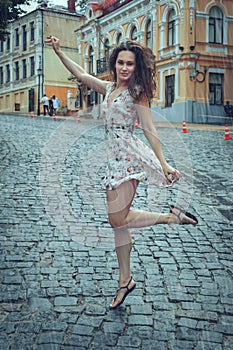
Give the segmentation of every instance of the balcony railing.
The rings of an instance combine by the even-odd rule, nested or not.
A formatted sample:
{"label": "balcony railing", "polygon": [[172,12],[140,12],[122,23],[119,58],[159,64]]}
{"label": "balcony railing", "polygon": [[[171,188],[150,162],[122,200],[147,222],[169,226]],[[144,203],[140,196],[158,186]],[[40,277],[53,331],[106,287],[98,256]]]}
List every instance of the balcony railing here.
{"label": "balcony railing", "polygon": [[108,58],[106,57],[104,57],[98,60],[97,61],[97,74],[102,74],[108,71],[109,66],[108,65]]}

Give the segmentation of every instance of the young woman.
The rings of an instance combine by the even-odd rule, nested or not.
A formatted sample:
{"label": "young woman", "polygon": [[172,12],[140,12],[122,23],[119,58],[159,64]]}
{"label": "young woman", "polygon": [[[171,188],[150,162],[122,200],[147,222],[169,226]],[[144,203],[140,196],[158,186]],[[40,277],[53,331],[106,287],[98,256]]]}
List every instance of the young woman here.
{"label": "young woman", "polygon": [[[109,63],[112,82],[101,80],[89,74],[80,66],[66,56],[61,50],[59,40],[52,36],[47,38],[45,42],[53,46],[54,50],[66,68],[84,84],[95,91],[104,95],[103,110],[105,118],[105,124],[108,160],[106,175],[104,180],[107,196],[109,222],[114,231],[116,251],[119,265],[119,279],[117,292],[109,308],[113,309],[122,304],[128,294],[133,291],[136,285],[130,273],[130,254],[132,247],[130,228],[139,228],[159,224],[190,224],[195,225],[199,222],[193,215],[176,207],[172,206],[169,213],[156,213],[130,209],[139,182],[143,181],[161,186],[169,186],[176,182],[180,179],[180,173],[166,162],[156,130],[152,122],[149,105],[149,101],[153,96],[155,85],[154,81],[155,65],[154,55],[151,50],[134,41],[128,41],[115,48],[111,54]],[[140,118],[142,129],[151,147],[151,149],[133,135],[134,126],[137,118]]]}

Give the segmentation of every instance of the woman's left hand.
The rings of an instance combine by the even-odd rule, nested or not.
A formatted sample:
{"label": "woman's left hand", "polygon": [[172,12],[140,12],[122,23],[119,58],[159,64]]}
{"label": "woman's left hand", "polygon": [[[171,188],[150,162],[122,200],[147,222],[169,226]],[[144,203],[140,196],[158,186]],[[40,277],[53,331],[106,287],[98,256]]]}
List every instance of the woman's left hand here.
{"label": "woman's left hand", "polygon": [[175,182],[179,181],[179,180],[181,176],[179,171],[172,167],[167,163],[166,163],[162,166],[163,170],[163,171],[167,180],[171,183],[175,183]]}

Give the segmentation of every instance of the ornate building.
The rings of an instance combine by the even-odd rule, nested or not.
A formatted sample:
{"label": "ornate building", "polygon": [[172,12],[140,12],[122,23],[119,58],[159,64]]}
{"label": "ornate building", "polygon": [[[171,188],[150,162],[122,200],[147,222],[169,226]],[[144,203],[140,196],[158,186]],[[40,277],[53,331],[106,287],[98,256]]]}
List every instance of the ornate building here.
{"label": "ornate building", "polygon": [[8,27],[9,34],[5,42],[0,42],[0,112],[6,112],[27,113],[31,111],[40,114],[40,99],[45,92],[48,97],[55,94],[59,99],[62,105],[67,105],[67,94],[68,90],[76,94],[77,83],[69,80],[70,75],[64,67],[63,67],[51,48],[44,46],[44,40],[46,36],[53,34],[58,36],[61,40],[63,44],[63,49],[72,59],[77,60],[77,44],[74,32],[76,30],[82,14],[75,11],[74,0],[68,0],[68,7],[58,6],[47,7],[46,4],[40,6],[35,10],[10,23]]}
{"label": "ornate building", "polygon": [[111,49],[123,40],[134,39],[152,48],[157,60],[157,96],[151,103],[154,120],[165,119],[172,122],[179,122],[183,120],[196,123],[224,123],[224,104],[228,101],[233,104],[232,82],[233,78],[233,11],[232,0],[118,0],[86,1],[85,15],[74,11],[74,0],[68,0],[68,9],[57,7],[40,8],[13,22],[10,26],[10,36],[6,42],[0,44],[0,110],[11,111],[18,109],[23,112],[31,108],[31,93],[34,99],[35,111],[37,97],[45,92],[48,96],[55,94],[66,104],[67,88],[77,96],[76,105],[81,109],[92,113],[94,117],[99,117],[102,97],[78,83],[68,79],[70,75],[49,47],[43,44],[44,38],[51,33],[60,38],[63,51],[71,58],[78,63],[89,73],[103,79],[109,79],[108,60]]}
{"label": "ornate building", "polygon": [[[156,119],[163,118],[173,122],[179,122],[185,119],[189,122],[208,123],[221,123],[224,116],[224,104],[228,101],[233,102],[232,84],[233,78],[233,12],[232,1],[228,0],[129,0],[115,1],[111,0],[103,1],[87,1],[86,15],[80,27],[76,30],[80,61],[79,62],[88,72],[104,79],[108,78],[107,63],[110,49],[122,40],[133,39],[137,40],[151,48],[157,57],[157,98],[152,101],[152,108],[156,112]],[[101,98],[91,91],[82,88],[80,100],[90,107],[101,102]]]}

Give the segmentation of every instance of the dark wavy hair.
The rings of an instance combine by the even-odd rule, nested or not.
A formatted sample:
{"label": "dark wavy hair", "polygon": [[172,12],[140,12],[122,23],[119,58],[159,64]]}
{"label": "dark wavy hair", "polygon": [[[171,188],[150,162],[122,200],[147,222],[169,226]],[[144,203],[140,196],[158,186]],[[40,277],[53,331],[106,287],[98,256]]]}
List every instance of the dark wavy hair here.
{"label": "dark wavy hair", "polygon": [[117,80],[115,64],[119,53],[124,50],[133,52],[135,54],[136,64],[136,68],[134,74],[130,80],[128,89],[131,96],[136,100],[140,99],[145,94],[149,100],[153,97],[156,88],[155,77],[155,57],[151,49],[142,45],[136,41],[127,41],[122,43],[113,50],[110,56],[109,63],[109,67],[111,76],[113,81],[116,82]]}

